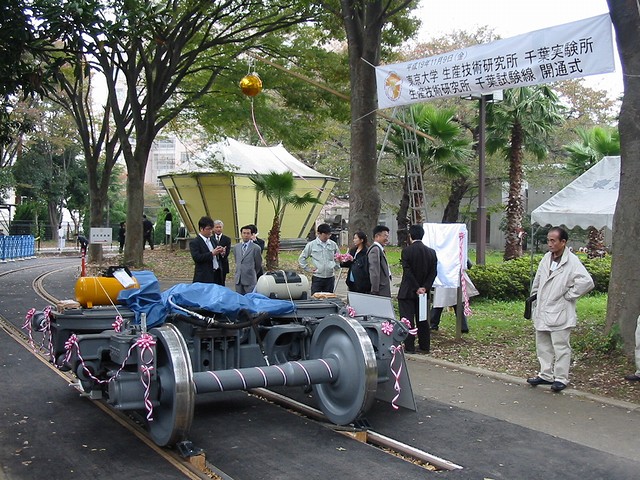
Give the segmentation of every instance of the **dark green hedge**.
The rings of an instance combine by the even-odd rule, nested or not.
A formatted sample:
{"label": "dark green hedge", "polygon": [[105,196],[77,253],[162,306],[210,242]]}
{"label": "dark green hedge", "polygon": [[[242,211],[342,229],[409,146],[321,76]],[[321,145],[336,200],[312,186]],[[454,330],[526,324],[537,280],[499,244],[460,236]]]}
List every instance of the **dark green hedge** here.
{"label": "dark green hedge", "polygon": [[[483,298],[507,300],[522,300],[528,296],[530,283],[540,261],[543,256],[535,255],[533,261],[533,272],[530,256],[497,264],[483,266],[477,265],[467,272]],[[610,256],[603,259],[588,259],[580,255],[581,260],[593,278],[595,285],[594,291],[607,293],[611,268]]]}

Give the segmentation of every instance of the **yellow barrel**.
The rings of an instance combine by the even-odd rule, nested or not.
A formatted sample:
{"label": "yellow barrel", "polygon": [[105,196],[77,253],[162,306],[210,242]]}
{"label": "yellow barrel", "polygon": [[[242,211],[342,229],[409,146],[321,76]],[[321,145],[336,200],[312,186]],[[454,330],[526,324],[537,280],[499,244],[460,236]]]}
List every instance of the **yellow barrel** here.
{"label": "yellow barrel", "polygon": [[[75,293],[76,301],[86,308],[91,308],[94,306],[116,304],[119,292],[125,288],[122,285],[116,278],[110,277],[79,277],[75,286]],[[133,276],[134,285],[127,288],[139,288],[139,284]]]}

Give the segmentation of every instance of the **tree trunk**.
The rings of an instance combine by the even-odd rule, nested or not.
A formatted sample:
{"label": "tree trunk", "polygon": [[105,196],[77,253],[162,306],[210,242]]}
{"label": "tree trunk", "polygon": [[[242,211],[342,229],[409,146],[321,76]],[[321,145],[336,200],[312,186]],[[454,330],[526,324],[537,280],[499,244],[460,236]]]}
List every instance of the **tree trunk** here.
{"label": "tree trunk", "polygon": [[359,229],[369,235],[379,220],[381,202],[378,188],[377,169],[377,106],[375,69],[371,66],[379,64],[382,22],[382,2],[369,2],[366,7],[366,18],[361,18],[362,14],[360,3],[347,0],[342,0],[341,3],[349,54],[350,74],[351,135],[351,160],[349,209],[349,233],[352,237]]}
{"label": "tree trunk", "polygon": [[523,136],[522,127],[519,123],[515,123],[511,133],[511,141],[509,173],[509,192],[507,205],[505,210],[506,216],[505,247],[504,260],[516,259],[522,256],[522,236],[518,234],[522,231],[522,222],[524,210],[522,194],[523,168]]}
{"label": "tree trunk", "polygon": [[467,178],[462,177],[458,177],[452,180],[450,193],[446,207],[445,207],[442,219],[442,223],[455,223],[459,221],[460,205],[464,196],[469,189],[470,185]]}
{"label": "tree trunk", "polygon": [[[143,234],[142,217],[144,209],[144,179],[151,142],[145,142],[143,137],[139,136],[139,141],[136,145],[134,155],[129,158],[127,162],[127,202],[126,238],[124,254],[124,263],[128,266],[141,267],[143,264]],[[126,159],[130,155],[125,155]]]}
{"label": "tree trunk", "polygon": [[621,170],[619,194],[613,221],[612,266],[608,295],[607,316],[607,330],[616,322],[619,324],[625,350],[629,355],[634,351],[636,320],[640,312],[640,256],[637,252],[637,243],[640,236],[640,190],[637,185],[640,178],[640,78],[637,74],[640,70],[640,51],[637,47],[637,40],[640,35],[640,14],[635,0],[608,0],[612,20],[616,33],[617,43],[622,65],[623,75],[624,94],[619,119],[619,128],[621,143]]}
{"label": "tree trunk", "polygon": [[[91,182],[89,182],[90,188],[89,194],[90,196],[90,227],[103,227],[103,216],[105,199],[97,187],[91,188]],[[90,244],[87,252],[88,254],[88,262],[93,263],[100,263],[103,259],[103,252],[101,244]],[[91,232],[84,232],[89,236]]]}
{"label": "tree trunk", "polygon": [[266,267],[265,271],[273,271],[279,269],[279,257],[280,235],[280,217],[276,214],[273,219],[272,227],[268,234],[266,260]]}

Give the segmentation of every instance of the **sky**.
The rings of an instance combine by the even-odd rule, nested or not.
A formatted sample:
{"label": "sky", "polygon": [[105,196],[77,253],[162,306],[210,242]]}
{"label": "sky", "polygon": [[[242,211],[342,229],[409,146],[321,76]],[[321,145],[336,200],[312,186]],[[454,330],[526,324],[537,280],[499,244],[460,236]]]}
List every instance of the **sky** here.
{"label": "sky", "polygon": [[[423,23],[418,40],[423,41],[443,35],[455,30],[472,31],[478,27],[487,25],[503,38],[507,38],[532,31],[572,22],[607,13],[609,9],[605,0],[444,0],[422,0],[416,14]],[[614,43],[614,54],[616,61],[616,71],[608,74],[585,77],[589,87],[608,90],[612,99],[618,97],[623,91],[621,70],[617,51]]]}

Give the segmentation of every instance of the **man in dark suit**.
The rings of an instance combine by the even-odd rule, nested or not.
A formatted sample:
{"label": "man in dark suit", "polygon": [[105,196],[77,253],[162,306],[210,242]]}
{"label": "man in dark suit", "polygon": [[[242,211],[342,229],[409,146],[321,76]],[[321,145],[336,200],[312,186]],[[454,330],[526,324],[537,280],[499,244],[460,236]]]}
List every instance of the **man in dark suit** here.
{"label": "man in dark suit", "polygon": [[233,249],[236,265],[234,281],[237,293],[243,294],[252,292],[257,282],[257,272],[261,270],[262,266],[262,259],[260,247],[251,240],[252,235],[250,226],[246,225],[241,228],[241,242],[235,245]]}
{"label": "man in dark suit", "polygon": [[146,215],[143,215],[143,251],[148,241],[151,250],[155,249],[154,248],[154,237],[153,239],[154,228],[152,222],[148,219]]}
{"label": "man in dark suit", "polygon": [[[403,249],[401,255],[401,262],[403,269],[403,275],[398,294],[399,317],[409,319],[412,328],[418,327],[418,343],[420,351],[426,353],[430,352],[430,333],[429,322],[426,317],[420,322],[419,315],[419,296],[429,292],[437,275],[437,258],[435,250],[428,247],[421,241],[424,236],[424,228],[420,225],[412,225],[409,230],[409,238],[410,244]],[[409,335],[405,341],[405,350],[410,353],[415,352],[415,335]],[[425,307],[425,316],[427,310]]]}
{"label": "man in dark suit", "polygon": [[390,270],[387,259],[384,253],[384,246],[389,242],[389,228],[383,225],[379,225],[373,228],[373,234],[374,242],[367,252],[367,256],[369,264],[369,274],[371,285],[371,294],[381,296],[391,297],[391,277]]}
{"label": "man in dark suit", "polygon": [[222,233],[224,225],[221,220],[214,220],[213,234],[211,240],[214,248],[218,246],[224,247],[224,251],[218,255],[218,259],[220,266],[220,274],[216,282],[213,282],[225,287],[226,280],[226,276],[229,272],[229,261],[228,257],[231,250],[231,238]]}
{"label": "man in dark suit", "polygon": [[189,243],[191,255],[195,263],[193,282],[208,283],[219,283],[221,274],[221,267],[217,257],[224,251],[224,247],[220,246],[214,247],[211,241],[211,237],[214,229],[214,221],[209,217],[204,216],[198,221],[199,234]]}

